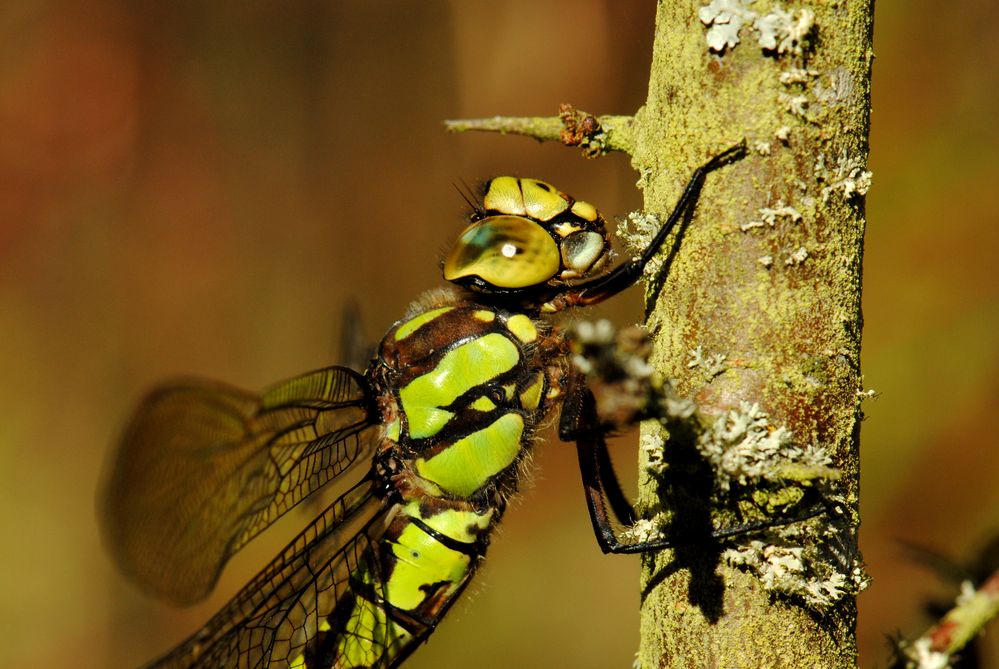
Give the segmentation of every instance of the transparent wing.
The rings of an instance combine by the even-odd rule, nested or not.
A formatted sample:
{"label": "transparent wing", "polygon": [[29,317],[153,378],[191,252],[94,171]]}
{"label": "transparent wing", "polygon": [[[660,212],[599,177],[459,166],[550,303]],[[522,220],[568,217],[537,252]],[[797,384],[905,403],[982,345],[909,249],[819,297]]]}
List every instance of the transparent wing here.
{"label": "transparent wing", "polygon": [[237,550],[295,505],[334,478],[356,468],[368,467],[378,433],[365,378],[348,368],[330,367],[277,384],[259,396],[218,383],[200,380],[183,381],[156,389],[142,401],[125,432],[100,503],[104,534],[120,569],[157,597],[184,604],[200,600],[211,591],[225,563]]}
{"label": "transparent wing", "polygon": [[[158,669],[224,668],[254,669],[295,667],[300,669],[366,667],[385,667],[406,656],[426,634],[410,635],[389,620],[382,609],[367,602],[384,597],[383,568],[379,566],[377,543],[396,507],[373,496],[368,479],[341,496],[199,631],[170,653],[149,666]],[[368,600],[361,602],[354,588],[368,588]]]}

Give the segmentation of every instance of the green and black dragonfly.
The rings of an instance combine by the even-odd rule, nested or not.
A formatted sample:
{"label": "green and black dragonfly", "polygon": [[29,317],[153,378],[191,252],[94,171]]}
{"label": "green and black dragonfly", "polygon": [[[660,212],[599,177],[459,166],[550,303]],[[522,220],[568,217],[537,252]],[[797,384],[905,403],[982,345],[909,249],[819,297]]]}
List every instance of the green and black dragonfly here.
{"label": "green and black dragonfly", "polygon": [[564,310],[603,301],[635,283],[678,221],[692,213],[707,174],[745,155],[741,144],[718,155],[694,172],[674,210],[642,255],[612,269],[606,223],[594,207],[538,180],[501,177],[489,181],[468,225],[443,261],[444,277],[458,288],[428,292],[385,334],[364,374],[344,367],[328,367],[278,384],[258,395],[211,381],[184,381],[156,389],[143,400],[125,431],[101,501],[104,535],[121,570],[153,595],[179,603],[197,602],[211,591],[228,559],[279,517],[333,480],[347,489],[195,635],[151,665],[157,667],[285,667],[300,668],[397,667],[427,638],[472,579],[517,482],[537,424],[557,406],[563,405],[562,437],[576,440],[588,506],[598,541],[605,552],[641,552],[669,547],[666,539],[642,543],[618,542],[607,508],[625,525],[635,518],[611,468],[591,395],[568,362],[567,334],[553,316]]}

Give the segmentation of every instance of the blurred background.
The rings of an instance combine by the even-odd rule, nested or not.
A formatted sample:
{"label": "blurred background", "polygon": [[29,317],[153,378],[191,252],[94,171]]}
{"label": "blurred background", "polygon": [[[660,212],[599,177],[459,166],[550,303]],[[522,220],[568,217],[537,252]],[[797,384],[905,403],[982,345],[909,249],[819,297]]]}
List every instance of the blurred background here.
{"label": "blurred background", "polygon": [[[631,113],[644,101],[655,3],[617,0],[474,2],[385,2],[301,0],[280,3],[67,1],[5,3],[0,9],[0,379],[0,666],[122,669],[152,658],[198,627],[309,518],[301,511],[234,561],[211,602],[180,612],[145,598],[119,576],[100,545],[93,500],[107,452],[141,392],[162,377],[195,372],[253,389],[333,361],[341,308],[357,297],[371,338],[388,328],[420,290],[438,285],[440,254],[462,225],[465,206],[450,184],[505,173],[539,176],[617,216],[640,207],[635,175],[622,155],[585,162],[572,150],[520,138],[445,135],[442,118],[553,114],[563,100],[595,113]],[[864,382],[880,396],[865,403],[862,544],[874,583],[860,598],[862,667],[885,665],[887,633],[915,634],[927,624],[925,600],[955,592],[909,557],[899,540],[927,546],[959,562],[968,561],[999,528],[999,282],[992,264],[999,253],[999,49],[997,13],[987,0],[878,0],[874,101],[864,296]],[[571,449],[554,441],[536,450],[536,480],[509,512],[480,577],[432,639],[406,666],[630,667],[637,646],[638,558],[601,556],[589,528]],[[640,319],[640,293],[635,289],[607,310],[622,325]],[[617,461],[634,476],[635,437],[616,446]],[[999,667],[995,628],[985,665]]]}

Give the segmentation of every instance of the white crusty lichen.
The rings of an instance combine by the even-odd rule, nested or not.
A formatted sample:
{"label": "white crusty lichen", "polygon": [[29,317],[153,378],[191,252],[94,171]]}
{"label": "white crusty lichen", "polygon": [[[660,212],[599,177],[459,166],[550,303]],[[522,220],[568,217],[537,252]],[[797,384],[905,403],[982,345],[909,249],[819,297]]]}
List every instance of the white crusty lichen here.
{"label": "white crusty lichen", "polygon": [[811,80],[819,75],[819,70],[794,67],[782,73],[779,78],[781,84],[788,86],[799,84],[803,85],[808,84]]}
{"label": "white crusty lichen", "polygon": [[872,172],[865,169],[866,165],[864,160],[859,157],[849,157],[845,148],[840,153],[835,167],[830,170],[826,163],[826,155],[820,154],[817,159],[813,169],[816,180],[825,184],[821,192],[823,203],[827,202],[833,193],[840,193],[843,198],[848,200],[856,196],[864,196],[869,190],[872,183]]}
{"label": "white crusty lichen", "polygon": [[[739,498],[749,489],[752,499],[738,502],[741,508],[745,503],[766,514],[791,513],[803,501],[805,489],[837,479],[839,472],[829,466],[830,458],[823,448],[810,445],[802,446],[795,443],[789,430],[771,423],[769,416],[754,404],[743,403],[737,410],[731,410],[708,424],[698,421],[701,431],[696,442],[697,450],[712,468],[716,500]],[[756,530],[751,541],[743,537],[726,540],[722,557],[730,565],[756,573],[766,590],[799,599],[816,610],[827,608],[846,595],[858,592],[867,586],[867,578],[855,546],[855,536],[845,504],[841,498],[823,493],[823,507],[811,509],[801,520],[824,510],[813,522],[799,522],[785,515],[784,524]],[[660,479],[671,474],[663,437],[651,431],[641,436],[640,447],[646,459],[648,473]],[[674,519],[670,509],[662,509],[651,517],[638,522],[625,532],[630,541],[647,541],[661,537]],[[680,411],[669,415],[684,420],[696,414],[694,404],[686,399]],[[691,353],[702,362],[706,358],[702,351]]]}
{"label": "white crusty lichen", "polygon": [[[798,598],[814,609],[826,608],[845,596],[865,589],[868,580],[855,546],[854,534],[843,500],[825,494],[824,513],[815,523],[797,522],[767,529],[754,540],[735,543],[723,551],[722,557],[727,563],[756,573],[767,590]],[[799,503],[804,487],[836,478],[839,472],[829,467],[830,457],[822,447],[797,445],[786,427],[772,425],[768,416],[755,405],[743,403],[740,408],[722,415],[698,441],[698,449],[713,466],[717,486],[723,490],[736,484],[755,486],[754,501],[769,513]],[[779,486],[798,481],[803,487]]]}
{"label": "white crusty lichen", "polygon": [[[661,228],[663,223],[661,218],[653,212],[635,211],[629,213],[624,220],[620,220],[615,234],[625,247],[634,253],[640,253],[644,251]],[[661,254],[657,254],[645,267],[644,275],[648,277],[657,276],[660,272],[665,258]]]}
{"label": "white crusty lichen", "polygon": [[868,579],[858,558],[854,557],[844,560],[832,550],[824,550],[802,533],[796,532],[793,526],[784,527],[780,537],[774,536],[768,541],[756,539],[725,549],[722,554],[722,559],[732,566],[748,569],[756,573],[766,590],[800,598],[812,608],[821,610],[830,606],[848,594],[854,594],[866,588]]}
{"label": "white crusty lichen", "polygon": [[756,30],[758,43],[765,50],[780,55],[788,54],[801,57],[809,46],[809,38],[815,26],[815,13],[806,8],[790,12],[778,5],[770,12],[761,16],[747,7],[754,0],[712,0],[709,4],[701,7],[698,13],[699,19],[707,26],[706,41],[710,50],[718,52],[733,48],[740,42],[740,32],[743,26],[749,25]]}
{"label": "white crusty lichen", "polygon": [[754,0],[711,0],[710,4],[700,8],[698,15],[702,23],[709,26],[706,36],[707,45],[711,51],[721,52],[728,48],[734,48],[740,41],[739,33],[744,24],[753,22],[757,15],[746,7]]}
{"label": "white crusty lichen", "polygon": [[[574,334],[575,340],[583,344],[593,346],[606,346],[613,343],[616,330],[607,319],[601,319],[595,322],[589,321],[580,321],[574,324]],[[572,360],[574,367],[584,374],[589,374],[595,371],[595,366],[591,358],[581,353],[573,353]]]}
{"label": "white crusty lichen", "polygon": [[799,223],[802,219],[802,214],[795,208],[787,204],[781,199],[772,207],[764,207],[757,210],[761,218],[740,225],[740,230],[745,232],[755,228],[760,228],[765,226],[774,227],[779,219],[785,219],[792,223]]}
{"label": "white crusty lichen", "polygon": [[742,402],[738,410],[731,410],[716,419],[698,438],[697,448],[713,467],[719,488],[724,491],[730,489],[733,484],[746,485],[753,481],[765,480],[774,481],[786,480],[789,465],[806,470],[823,471],[830,464],[830,457],[823,448],[811,445],[803,446],[795,444],[791,431],[784,427],[771,424],[767,413],[761,410],[758,405]]}
{"label": "white crusty lichen", "polygon": [[668,464],[665,458],[665,443],[662,437],[643,432],[640,437],[639,444],[639,449],[644,455],[644,461],[649,472],[656,475],[660,475],[668,468]]}
{"label": "white crusty lichen", "polygon": [[623,539],[639,543],[643,543],[664,538],[664,534],[661,525],[653,519],[640,518],[631,525],[623,529],[621,533]]}
{"label": "white crusty lichen", "polygon": [[807,112],[809,105],[809,98],[803,94],[793,95],[782,93],[779,96],[780,101],[786,111],[791,114],[808,121]]}
{"label": "white crusty lichen", "polygon": [[619,220],[616,234],[625,246],[634,252],[639,252],[646,248],[661,227],[662,221],[656,213],[641,211],[629,212],[623,220]]}
{"label": "white crusty lichen", "polygon": [[869,399],[874,400],[878,399],[880,395],[879,392],[874,389],[868,389],[858,388],[857,395],[860,399],[860,401],[864,401]]}
{"label": "white crusty lichen", "polygon": [[695,349],[689,351],[690,358],[687,362],[687,367],[691,369],[698,368],[702,369],[707,376],[712,379],[724,373],[727,369],[726,360],[728,355],[721,353],[705,354],[702,346],[698,345]]}
{"label": "white crusty lichen", "polygon": [[902,649],[905,653],[907,660],[906,665],[907,669],[949,669],[951,665],[951,658],[949,654],[933,650],[931,638],[921,638],[911,644],[902,644]]}
{"label": "white crusty lichen", "polygon": [[810,9],[802,8],[796,12],[788,11],[777,5],[770,13],[756,18],[753,25],[759,32],[758,40],[761,47],[769,51],[773,51],[779,54],[803,55],[808,43],[807,39],[814,26],[815,15]]}
{"label": "white crusty lichen", "polygon": [[788,254],[788,256],[784,261],[785,266],[792,266],[802,264],[808,257],[808,253],[806,248],[802,246]]}

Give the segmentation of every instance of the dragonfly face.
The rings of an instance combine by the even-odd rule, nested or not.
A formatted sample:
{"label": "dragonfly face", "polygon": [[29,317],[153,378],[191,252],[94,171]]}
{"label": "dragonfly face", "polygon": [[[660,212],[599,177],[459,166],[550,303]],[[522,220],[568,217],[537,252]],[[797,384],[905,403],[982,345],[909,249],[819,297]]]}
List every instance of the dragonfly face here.
{"label": "dragonfly face", "polygon": [[[161,386],[141,403],[122,440],[102,502],[102,527],[120,568],[152,594],[183,603],[206,597],[228,558],[280,516],[323,486],[334,485],[340,496],[220,612],[187,641],[152,665],[159,667],[260,667],[329,668],[398,666],[431,633],[474,574],[516,483],[536,425],[562,400],[572,378],[563,331],[543,314],[606,299],[634,282],[648,258],[644,256],[601,275],[610,253],[604,222],[592,205],[575,200],[541,181],[501,177],[489,182],[481,205],[445,260],[444,277],[468,290],[433,291],[418,300],[384,336],[366,373],[334,366],[285,381],[257,395],[212,382],[189,380]],[[702,168],[654,244],[660,246],[668,229],[693,203],[706,173],[742,154],[739,146]]]}
{"label": "dragonfly face", "polygon": [[483,209],[459,237],[444,262],[444,279],[485,294],[538,294],[537,287],[556,289],[569,281],[594,274],[606,265],[611,252],[604,221],[592,205],[574,199],[542,181],[499,176],[487,184],[483,201]]}

